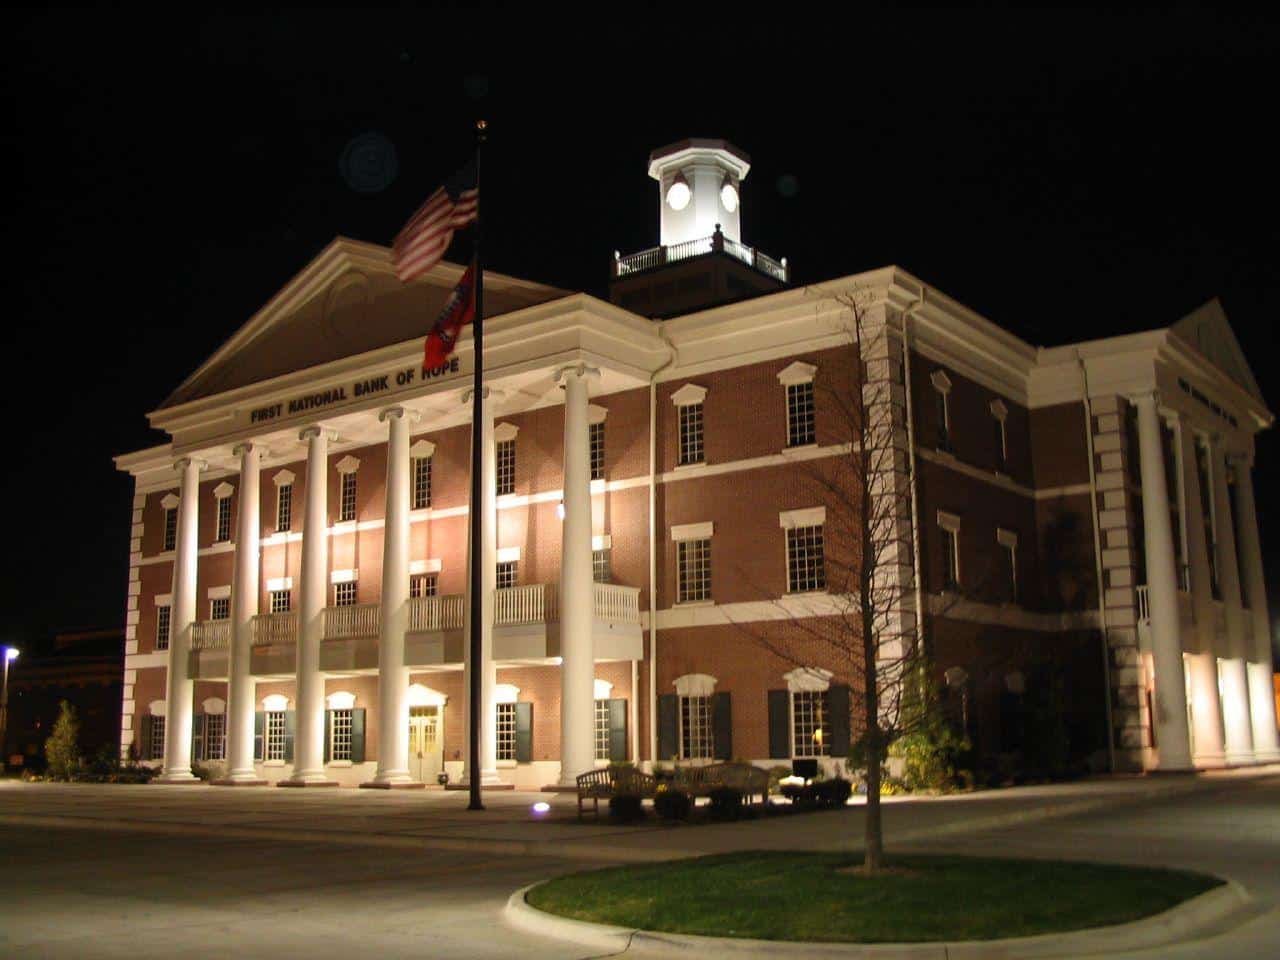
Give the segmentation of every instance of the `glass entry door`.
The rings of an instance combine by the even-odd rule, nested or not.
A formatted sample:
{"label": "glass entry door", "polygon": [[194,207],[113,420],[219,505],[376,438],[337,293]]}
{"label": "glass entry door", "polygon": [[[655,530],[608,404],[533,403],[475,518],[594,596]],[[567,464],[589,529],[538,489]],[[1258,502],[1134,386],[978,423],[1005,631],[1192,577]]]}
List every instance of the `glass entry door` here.
{"label": "glass entry door", "polygon": [[409,728],[409,771],[416,780],[426,783],[434,783],[442,769],[441,707],[433,706],[410,707]]}

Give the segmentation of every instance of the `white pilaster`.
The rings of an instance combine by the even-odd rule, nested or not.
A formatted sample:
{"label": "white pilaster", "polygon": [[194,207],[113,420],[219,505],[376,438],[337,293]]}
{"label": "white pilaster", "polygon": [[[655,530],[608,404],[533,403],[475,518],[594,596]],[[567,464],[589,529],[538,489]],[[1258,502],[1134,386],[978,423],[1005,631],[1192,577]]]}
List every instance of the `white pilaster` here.
{"label": "white pilaster", "polygon": [[302,431],[300,439],[308,442],[308,452],[302,546],[298,633],[296,647],[296,721],[293,775],[279,784],[284,786],[334,785],[325,775],[323,764],[324,680],[320,670],[320,650],[323,639],[324,615],[328,592],[327,497],[327,469],[330,432],[317,425]]}
{"label": "white pilaster", "polygon": [[1270,637],[1270,626],[1265,579],[1258,528],[1251,465],[1246,457],[1241,457],[1236,460],[1238,524],[1245,569],[1244,574],[1250,605],[1248,612],[1251,616],[1252,638],[1251,652],[1248,658],[1248,675],[1253,736],[1256,759],[1260,762],[1280,761],[1280,739],[1278,735],[1273,682],[1273,661]]}
{"label": "white pilaster", "polygon": [[[496,587],[496,475],[493,404],[496,398],[494,391],[486,387],[482,400],[481,445],[481,503],[482,541],[478,551],[472,541],[468,522],[468,569],[464,621],[464,715],[467,719],[467,737],[474,735],[470,728],[470,708],[471,670],[479,669],[481,676],[480,781],[482,785],[500,783],[496,762],[496,708],[494,696],[496,673],[493,657],[494,592]],[[472,664],[470,636],[475,626],[471,621],[471,564],[479,559],[482,587],[480,637],[481,652],[479,665]],[[465,759],[462,783],[469,784],[472,773]],[[470,757],[470,740],[467,738],[464,758]],[[464,395],[464,403],[471,404],[471,390]]]}
{"label": "white pilaster", "polygon": [[388,423],[387,472],[379,647],[379,669],[378,686],[379,708],[378,765],[374,780],[364,786],[389,788],[419,786],[410,776],[408,768],[408,694],[409,672],[405,664],[405,635],[408,623],[410,504],[410,484],[409,429],[412,415],[404,407],[393,407],[381,412],[380,419]]}
{"label": "white pilaster", "polygon": [[561,713],[561,784],[573,784],[577,776],[594,768],[594,674],[592,537],[587,377],[599,375],[597,371],[584,365],[562,368],[557,374],[565,389],[564,477],[560,593]]}
{"label": "white pilaster", "polygon": [[1227,641],[1221,665],[1223,720],[1227,763],[1252,763],[1254,758],[1246,662],[1246,656],[1252,650],[1251,630],[1243,615],[1236,547],[1227,481],[1225,456],[1220,442],[1211,440],[1207,448],[1212,476],[1215,534],[1218,547],[1218,566],[1227,635]]}
{"label": "white pilaster", "polygon": [[193,458],[183,458],[174,465],[180,473],[180,494],[172,585],[171,636],[168,659],[164,764],[158,782],[169,783],[195,782],[195,778],[191,771],[191,755],[193,683],[188,671],[192,628],[196,612],[199,475],[205,464]]}
{"label": "white pilaster", "polygon": [[1153,723],[1158,747],[1158,765],[1161,770],[1179,770],[1191,768],[1191,762],[1177,593],[1175,557],[1159,416],[1154,392],[1135,397],[1138,418],[1145,546],[1155,687]]}
{"label": "white pilaster", "polygon": [[259,608],[260,542],[260,450],[254,443],[242,443],[234,449],[240,457],[240,490],[233,571],[232,611],[233,629],[230,648],[227,717],[227,756],[229,772],[224,784],[260,784],[264,782],[254,771],[254,754],[255,682],[251,673],[252,621]]}

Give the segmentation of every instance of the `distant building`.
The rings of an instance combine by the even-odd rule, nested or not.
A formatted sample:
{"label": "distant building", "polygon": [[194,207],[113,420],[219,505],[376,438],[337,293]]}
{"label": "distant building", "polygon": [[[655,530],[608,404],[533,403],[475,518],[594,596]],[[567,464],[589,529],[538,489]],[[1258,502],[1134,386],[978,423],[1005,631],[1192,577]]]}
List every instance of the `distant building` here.
{"label": "distant building", "polygon": [[[985,764],[1025,764],[1046,712],[1075,763],[1172,770],[1279,759],[1267,614],[1251,469],[1255,433],[1273,422],[1218,302],[1152,331],[1046,349],[1028,344],[895,266],[791,290],[789,266],[742,243],[738,193],[750,161],[725,142],[690,140],[654,153],[662,245],[612,260],[611,303],[504,275],[486,273],[485,542],[477,546],[484,573],[481,762],[483,780],[539,788],[612,760],[743,758],[764,764],[814,757],[836,766],[858,733],[849,707],[857,672],[806,640],[806,626],[830,627],[842,605],[828,583],[837,517],[812,472],[851,451],[832,393],[860,381],[868,359],[892,371],[895,425],[912,443],[912,548],[893,572],[913,594],[935,666]],[[232,780],[398,786],[466,775],[465,649],[471,341],[441,370],[420,371],[423,335],[463,270],[446,262],[409,287],[396,281],[387,248],[337,238],[149,416],[172,442],[116,459],[135,479],[121,747],[165,765],[165,780],[186,779],[193,758],[225,764]],[[862,294],[887,350],[881,358],[855,357],[838,293]]]}

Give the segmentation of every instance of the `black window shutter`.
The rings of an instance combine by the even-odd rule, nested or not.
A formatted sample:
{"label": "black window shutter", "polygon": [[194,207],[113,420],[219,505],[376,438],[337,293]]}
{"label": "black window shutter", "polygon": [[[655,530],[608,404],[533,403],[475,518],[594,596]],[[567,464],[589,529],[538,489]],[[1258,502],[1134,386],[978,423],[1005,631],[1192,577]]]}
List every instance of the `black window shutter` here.
{"label": "black window shutter", "polygon": [[716,759],[732,760],[732,720],[731,697],[729,692],[717,692],[712,695],[712,728],[714,743],[714,755]]}
{"label": "black window shutter", "polygon": [[285,718],[284,745],[284,761],[291,762],[294,758],[294,747],[296,727],[296,711],[285,711]]}
{"label": "black window shutter", "polygon": [[658,760],[668,760],[679,755],[678,728],[678,694],[659,694],[658,702]]}
{"label": "black window shutter", "polygon": [[609,761],[614,762],[623,762],[627,760],[628,745],[627,730],[627,701],[623,699],[609,699],[608,704],[609,734]]}
{"label": "black window shutter", "polygon": [[265,712],[261,711],[256,711],[254,717],[254,760],[259,761],[264,760],[265,754],[264,745],[265,737]]}
{"label": "black window shutter", "polygon": [[191,761],[204,761],[204,740],[205,716],[202,712],[193,714],[191,749]]}
{"label": "black window shutter", "polygon": [[843,759],[849,757],[851,745],[851,724],[850,689],[847,685],[832,685],[826,693],[826,707],[830,757]]}
{"label": "black window shutter", "polygon": [[140,760],[151,760],[151,741],[152,719],[151,715],[147,714],[140,717],[140,727],[138,732],[142,741],[137,744],[137,753]]}
{"label": "black window shutter", "polygon": [[768,690],[769,754],[771,758],[782,759],[789,759],[791,755],[790,738],[790,695],[788,689]]}
{"label": "black window shutter", "polygon": [[532,761],[532,702],[516,702],[515,707],[515,760],[520,763],[527,763]]}
{"label": "black window shutter", "polygon": [[365,763],[366,735],[366,712],[364,708],[353,708],[352,713],[351,742],[351,762],[356,763]]}
{"label": "black window shutter", "polygon": [[331,761],[331,744],[332,714],[331,710],[326,709],[324,713],[323,754],[323,762],[327,764]]}

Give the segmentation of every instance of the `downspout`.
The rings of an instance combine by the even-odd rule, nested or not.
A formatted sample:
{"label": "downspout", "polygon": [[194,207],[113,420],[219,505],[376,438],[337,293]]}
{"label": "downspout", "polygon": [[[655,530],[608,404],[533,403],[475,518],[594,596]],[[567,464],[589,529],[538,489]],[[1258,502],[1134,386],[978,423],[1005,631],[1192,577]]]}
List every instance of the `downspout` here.
{"label": "downspout", "polygon": [[1100,632],[1102,644],[1107,747],[1109,772],[1115,773],[1115,753],[1109,646],[1107,639],[1104,576],[1101,555],[1101,539],[1099,527],[1096,476],[1096,463],[1092,435],[1093,423],[1086,365],[1077,346],[1075,351],[1081,377],[1083,406],[1086,417],[1085,429],[1089,469],[1089,483],[1091,503],[1091,513],[1098,601]]}
{"label": "downspout", "polygon": [[[666,361],[651,374],[649,382],[649,462],[648,495],[649,586],[649,634],[648,711],[650,769],[657,760],[657,695],[656,691],[657,635],[657,609],[656,586],[657,564],[656,484],[656,379],[675,364],[677,357],[676,349],[667,336],[660,320],[656,330],[671,354]],[[635,688],[635,664],[633,660],[633,691]]]}

